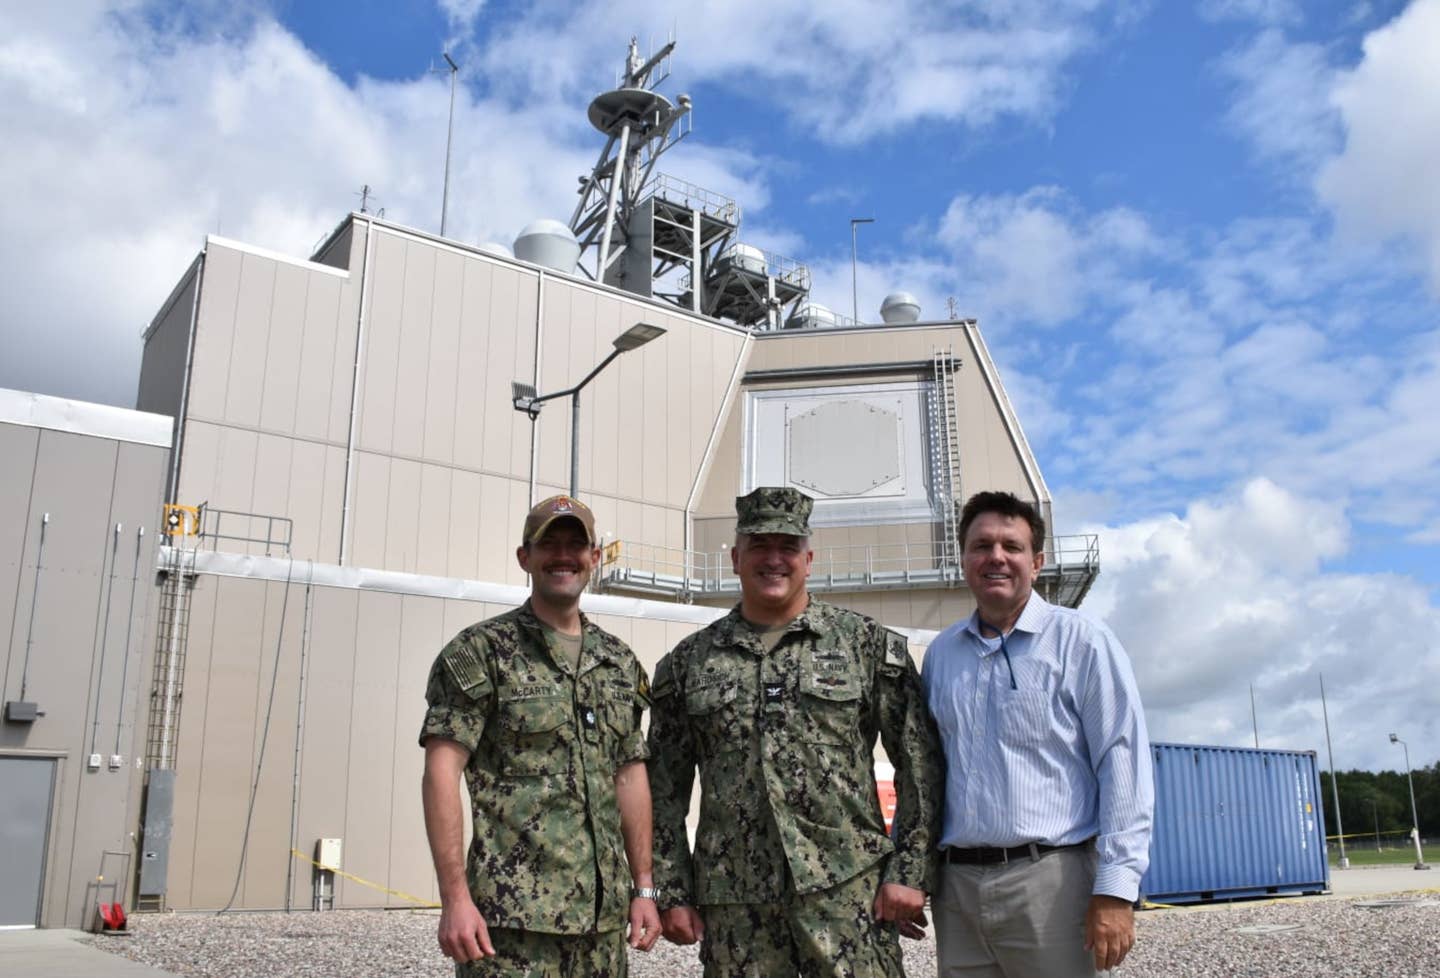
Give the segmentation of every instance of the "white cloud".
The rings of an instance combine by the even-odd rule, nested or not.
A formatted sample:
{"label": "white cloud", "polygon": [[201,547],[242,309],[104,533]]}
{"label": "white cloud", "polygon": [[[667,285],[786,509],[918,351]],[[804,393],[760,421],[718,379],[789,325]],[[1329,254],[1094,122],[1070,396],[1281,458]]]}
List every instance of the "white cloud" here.
{"label": "white cloud", "polygon": [[1202,17],[1211,21],[1230,20],[1250,21],[1264,24],[1285,25],[1297,24],[1303,20],[1301,5],[1294,0],[1202,0],[1198,9]]}
{"label": "white cloud", "polygon": [[1107,292],[1121,263],[1137,260],[1155,251],[1160,243],[1141,216],[1127,209],[1114,209],[1091,216],[1077,213],[1060,188],[1036,187],[1023,194],[982,197],[960,195],[952,200],[939,224],[937,240],[949,249],[955,279],[978,283],[977,308],[1000,311],[1006,320],[1054,325],[1082,314],[1093,296]]}
{"label": "white cloud", "polygon": [[652,0],[634,0],[576,5],[553,1],[534,4],[526,15],[501,29],[488,54],[495,78],[509,77],[510,91],[544,92],[557,102],[562,94],[594,90],[593,80],[616,70],[631,24],[673,24],[680,44],[676,57],[691,84],[710,82],[754,91],[757,83],[787,93],[770,107],[776,115],[791,114],[821,140],[851,144],[901,130],[920,120],[950,121],[979,129],[1003,119],[1033,124],[1046,122],[1061,102],[1070,63],[1132,17],[1131,5],[1107,6],[1092,0],[1042,0],[1005,4],[844,1],[820,5],[800,0],[707,0],[677,7]]}
{"label": "white cloud", "polygon": [[1365,37],[1362,62],[1340,77],[1331,99],[1344,120],[1345,148],[1320,170],[1315,186],[1322,200],[1332,208],[1345,232],[1367,240],[1401,237],[1419,251],[1433,291],[1440,295],[1440,180],[1436,179],[1436,161],[1440,159],[1440,34],[1440,0],[1416,0],[1401,15]]}
{"label": "white cloud", "polygon": [[1322,45],[1290,41],[1279,30],[1269,29],[1218,60],[1217,71],[1234,86],[1234,99],[1225,117],[1229,124],[1252,143],[1262,158],[1284,167],[1298,167],[1302,174],[1309,174],[1338,145],[1337,116],[1327,97],[1334,74]]}
{"label": "white cloud", "polygon": [[[302,257],[353,207],[366,183],[391,220],[431,230],[438,229],[449,94],[447,80],[423,73],[414,80],[345,82],[270,17],[239,3],[196,32],[196,11],[122,2],[71,6],[31,4],[0,6],[0,175],[11,190],[0,244],[0,385],[125,405],[133,403],[141,347],[139,336],[210,231]],[[571,105],[563,117],[491,98],[477,99],[464,87],[457,93],[449,233],[460,240],[511,240],[520,227],[537,217],[569,218],[577,175],[588,172],[600,142]],[[746,206],[762,209],[769,193],[756,161],[739,151],[686,144],[687,170],[703,185],[736,188]],[[479,13],[478,5],[453,8],[457,16]],[[492,152],[498,134],[503,132],[506,152]]]}
{"label": "white cloud", "polygon": [[1167,516],[1116,527],[1100,527],[1103,571],[1086,603],[1086,611],[1107,619],[1125,644],[1134,663],[1153,739],[1240,745],[1252,744],[1249,686],[1254,683],[1262,747],[1324,750],[1317,677],[1324,674],[1338,766],[1393,769],[1395,762],[1386,734],[1405,727],[1419,763],[1440,757],[1440,718],[1433,708],[1433,690],[1440,679],[1440,652],[1431,641],[1440,619],[1423,586],[1401,575],[1335,573],[1325,567],[1348,551],[1349,526],[1339,503],[1291,492],[1265,479],[1255,479],[1217,500],[1193,503],[1183,516]]}

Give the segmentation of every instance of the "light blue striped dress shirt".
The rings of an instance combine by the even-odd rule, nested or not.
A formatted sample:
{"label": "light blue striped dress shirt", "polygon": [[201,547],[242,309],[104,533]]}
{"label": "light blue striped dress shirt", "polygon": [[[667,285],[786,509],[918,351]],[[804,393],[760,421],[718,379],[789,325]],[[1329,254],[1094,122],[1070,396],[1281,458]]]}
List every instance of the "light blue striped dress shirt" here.
{"label": "light blue striped dress shirt", "polygon": [[933,640],[924,658],[922,679],[929,706],[940,731],[948,768],[941,846],[1012,846],[1034,842],[1062,846],[1097,837],[1099,865],[1093,892],[1134,900],[1148,863],[1154,796],[1149,744],[1142,709],[1130,664],[1120,642],[1107,627],[1070,609],[1053,606],[1033,592],[1005,643],[1009,666],[998,638],[982,638],[977,615],[948,627]]}

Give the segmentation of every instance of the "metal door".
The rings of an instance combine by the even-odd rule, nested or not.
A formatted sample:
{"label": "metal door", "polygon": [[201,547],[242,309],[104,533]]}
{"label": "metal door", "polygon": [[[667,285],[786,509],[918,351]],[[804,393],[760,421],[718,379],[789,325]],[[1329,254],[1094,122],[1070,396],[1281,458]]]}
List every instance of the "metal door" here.
{"label": "metal door", "polygon": [[34,927],[39,923],[56,762],[51,758],[0,756],[0,927]]}

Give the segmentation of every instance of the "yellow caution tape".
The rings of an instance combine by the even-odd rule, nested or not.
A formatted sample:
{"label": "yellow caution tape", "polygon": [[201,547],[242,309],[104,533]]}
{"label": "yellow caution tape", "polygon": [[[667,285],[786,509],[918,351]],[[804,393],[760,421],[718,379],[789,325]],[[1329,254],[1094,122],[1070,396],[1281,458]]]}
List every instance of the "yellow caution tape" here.
{"label": "yellow caution tape", "polygon": [[346,872],[323,865],[299,850],[291,849],[292,855],[320,869],[325,870],[350,881],[417,904],[422,908],[437,909],[442,906],[438,903],[397,890],[389,888]]}

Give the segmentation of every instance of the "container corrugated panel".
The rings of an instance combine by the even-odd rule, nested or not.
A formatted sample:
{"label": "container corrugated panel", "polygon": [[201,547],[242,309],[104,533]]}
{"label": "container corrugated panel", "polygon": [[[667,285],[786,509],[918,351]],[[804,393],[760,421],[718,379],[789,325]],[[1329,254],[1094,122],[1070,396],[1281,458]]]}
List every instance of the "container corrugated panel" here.
{"label": "container corrugated panel", "polygon": [[1268,895],[1318,893],[1329,889],[1329,873],[1316,754],[1304,752],[1157,743],[1151,744],[1156,792],[1154,830],[1150,850],[1150,867],[1140,887],[1145,898],[1155,903],[1189,903]]}

